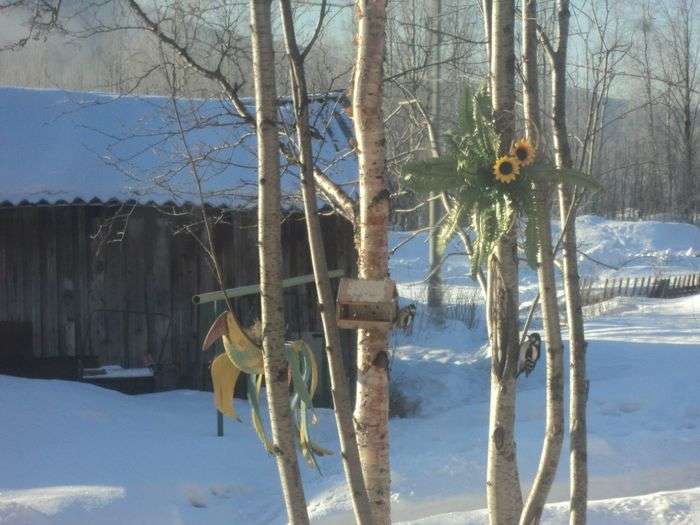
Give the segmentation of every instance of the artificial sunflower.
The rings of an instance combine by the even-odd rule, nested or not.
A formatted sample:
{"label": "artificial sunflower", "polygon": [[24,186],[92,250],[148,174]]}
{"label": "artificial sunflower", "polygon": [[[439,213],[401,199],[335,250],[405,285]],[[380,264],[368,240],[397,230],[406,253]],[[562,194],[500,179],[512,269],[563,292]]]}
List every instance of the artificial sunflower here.
{"label": "artificial sunflower", "polygon": [[511,149],[511,155],[515,157],[519,160],[521,166],[525,167],[533,164],[535,157],[535,148],[531,145],[527,139],[521,139],[514,143]]}
{"label": "artificial sunflower", "polygon": [[500,182],[507,184],[513,182],[519,174],[520,170],[520,163],[517,157],[509,156],[503,156],[497,159],[493,167],[493,172],[496,179]]}

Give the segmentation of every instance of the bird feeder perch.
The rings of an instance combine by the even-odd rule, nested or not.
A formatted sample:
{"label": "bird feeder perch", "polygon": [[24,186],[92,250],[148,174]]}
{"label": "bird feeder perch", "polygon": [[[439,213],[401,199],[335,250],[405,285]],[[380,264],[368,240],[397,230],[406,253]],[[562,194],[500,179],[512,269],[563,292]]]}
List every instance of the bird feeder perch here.
{"label": "bird feeder perch", "polygon": [[374,280],[344,278],[340,280],[337,299],[337,323],[340,328],[349,329],[390,329],[395,319],[397,306],[397,293],[395,284],[391,279]]}

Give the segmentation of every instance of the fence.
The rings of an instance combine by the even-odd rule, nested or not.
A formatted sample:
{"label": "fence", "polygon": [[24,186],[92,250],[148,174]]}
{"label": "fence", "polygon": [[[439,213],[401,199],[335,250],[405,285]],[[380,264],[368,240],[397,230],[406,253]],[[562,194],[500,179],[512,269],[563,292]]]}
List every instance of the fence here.
{"label": "fence", "polygon": [[634,296],[657,298],[672,298],[700,293],[700,273],[687,274],[663,277],[659,276],[643,277],[631,277],[609,278],[602,282],[595,279],[582,279],[581,284],[581,292],[582,302],[584,306],[598,303],[611,298],[625,296],[629,297]]}

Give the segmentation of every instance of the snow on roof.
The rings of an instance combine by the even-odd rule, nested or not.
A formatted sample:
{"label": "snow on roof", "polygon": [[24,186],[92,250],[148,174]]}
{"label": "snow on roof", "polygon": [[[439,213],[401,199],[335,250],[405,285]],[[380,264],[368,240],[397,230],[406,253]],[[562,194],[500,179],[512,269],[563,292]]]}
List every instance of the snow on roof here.
{"label": "snow on roof", "polygon": [[[177,99],[177,114],[172,99],[164,97],[144,97],[6,87],[0,87],[0,205],[56,203],[125,201],[183,204],[201,202],[176,118],[179,113],[187,146],[192,154],[202,186],[204,202],[211,205],[238,207],[255,203],[257,191],[256,140],[252,128],[238,117],[226,101]],[[345,100],[340,93],[313,96],[310,109],[311,121],[315,130],[314,149],[317,166],[350,192],[357,178],[357,161],[349,145],[353,127],[342,107]],[[299,183],[296,167],[287,165],[282,158],[284,205],[293,208],[298,201]],[[281,127],[289,130],[288,136],[293,137],[294,115],[289,99],[281,99],[279,112]],[[250,112],[254,113],[252,101],[246,100]]]}

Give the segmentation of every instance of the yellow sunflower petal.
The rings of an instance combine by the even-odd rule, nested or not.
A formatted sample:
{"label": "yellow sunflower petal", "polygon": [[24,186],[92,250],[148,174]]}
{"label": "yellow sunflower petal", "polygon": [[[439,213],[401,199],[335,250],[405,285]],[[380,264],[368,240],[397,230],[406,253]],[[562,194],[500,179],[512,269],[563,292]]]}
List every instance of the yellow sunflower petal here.
{"label": "yellow sunflower petal", "polygon": [[520,163],[516,157],[508,156],[503,156],[497,159],[493,167],[493,172],[496,179],[502,183],[508,184],[514,181],[520,173]]}
{"label": "yellow sunflower petal", "polygon": [[534,162],[536,153],[535,148],[531,145],[527,139],[521,139],[514,143],[511,149],[511,156],[516,157],[519,161],[521,166],[525,167],[530,165]]}

